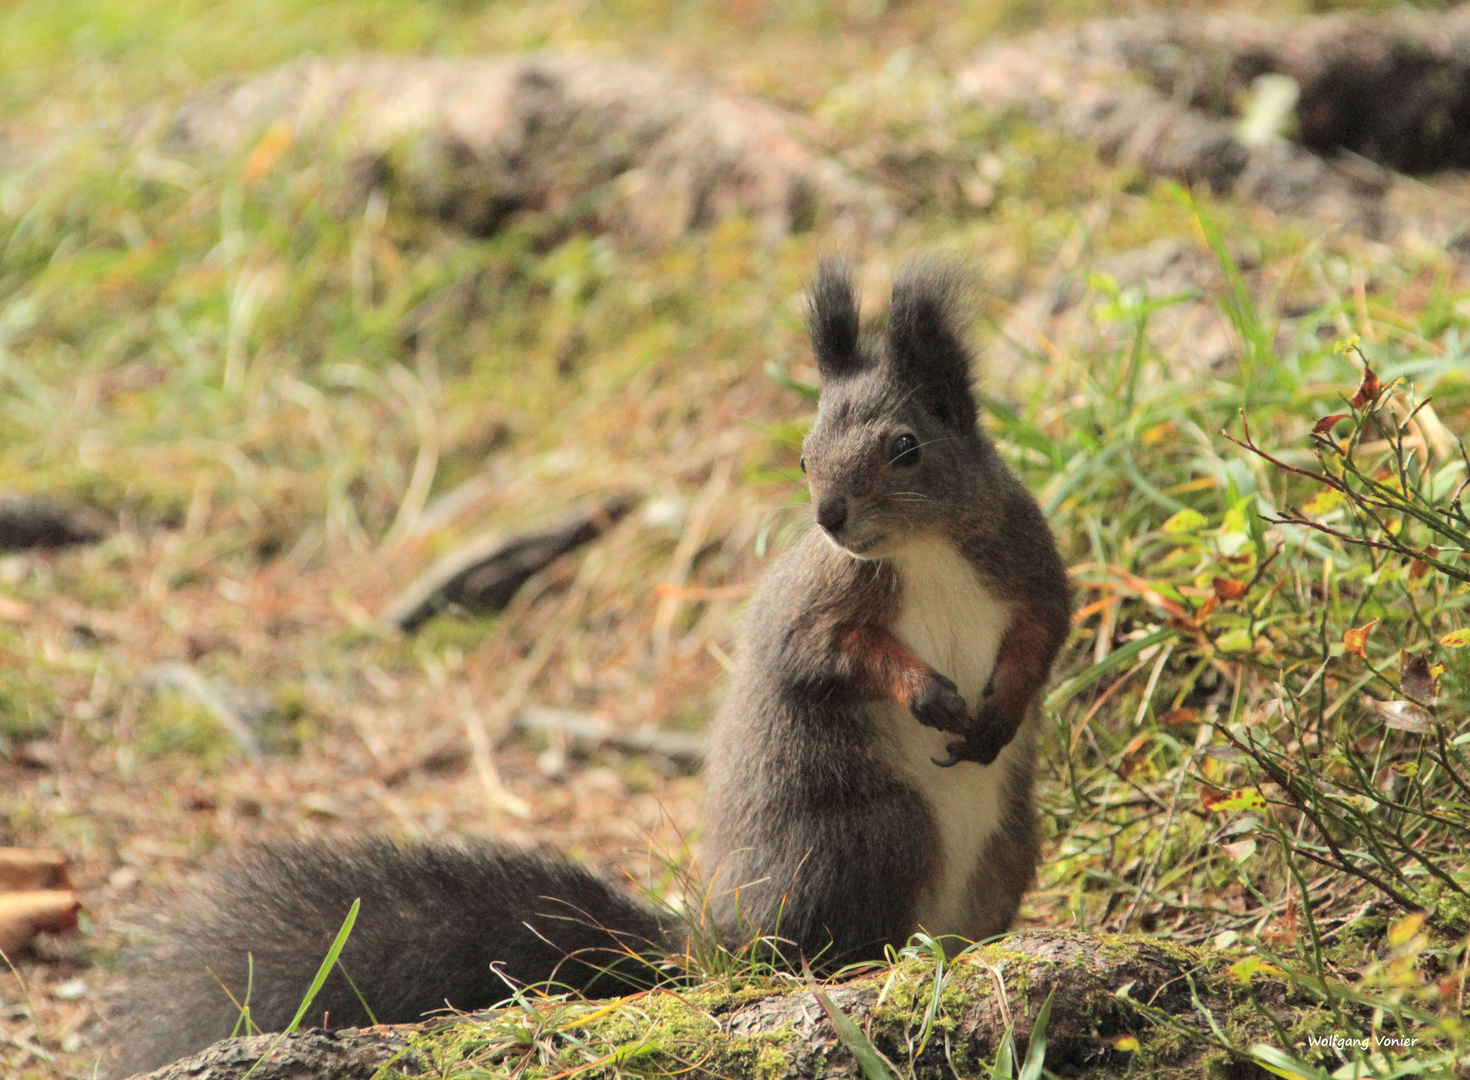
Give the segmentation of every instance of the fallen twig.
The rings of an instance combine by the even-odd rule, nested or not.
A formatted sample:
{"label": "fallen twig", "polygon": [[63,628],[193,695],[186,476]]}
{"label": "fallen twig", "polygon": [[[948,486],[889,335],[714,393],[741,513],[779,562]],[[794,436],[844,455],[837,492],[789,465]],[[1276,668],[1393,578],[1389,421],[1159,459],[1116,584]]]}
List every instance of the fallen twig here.
{"label": "fallen twig", "polygon": [[0,495],[0,550],[17,550],[29,548],[51,548],[96,542],[110,536],[115,526],[107,516],[95,508],[56,497],[35,495]]}
{"label": "fallen twig", "polygon": [[428,620],[452,605],[495,612],[502,610],[527,580],[560,557],[592,541],[625,516],[637,503],[636,495],[618,494],[553,524],[511,536],[499,532],[472,538],[436,562],[384,608],[381,619],[409,633]]}
{"label": "fallen twig", "polygon": [[201,705],[219,725],[227,731],[249,758],[258,758],[262,751],[259,741],[247,722],[212,682],[191,666],[182,662],[166,662],[151,666],[145,674],[146,680],[155,686],[168,687],[183,693]]}

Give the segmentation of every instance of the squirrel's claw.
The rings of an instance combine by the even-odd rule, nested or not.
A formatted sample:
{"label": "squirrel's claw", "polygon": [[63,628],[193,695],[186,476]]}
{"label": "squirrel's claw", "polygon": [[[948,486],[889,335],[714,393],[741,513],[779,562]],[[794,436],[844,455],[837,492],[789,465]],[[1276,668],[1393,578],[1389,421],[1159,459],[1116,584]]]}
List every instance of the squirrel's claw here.
{"label": "squirrel's claw", "polygon": [[1006,724],[992,703],[982,702],[981,709],[970,726],[965,738],[952,741],[947,746],[948,757],[944,760],[931,759],[936,766],[949,768],[962,761],[971,761],[984,765],[992,764],[1014,735],[1014,730]]}
{"label": "squirrel's claw", "polygon": [[947,745],[948,757],[943,760],[936,758],[930,758],[933,764],[942,768],[950,768],[965,759],[963,755],[966,744],[966,740],[956,740]]}
{"label": "squirrel's claw", "polygon": [[921,724],[956,735],[965,735],[970,729],[971,725],[966,704],[952,680],[935,671],[931,673],[922,693],[911,705],[911,712]]}
{"label": "squirrel's claw", "polygon": [[971,761],[984,765],[991,765],[996,759],[1006,743],[995,738],[992,733],[982,733],[975,736],[950,742],[947,747],[948,757],[944,760],[930,758],[935,765],[944,768],[949,768],[963,761]]}

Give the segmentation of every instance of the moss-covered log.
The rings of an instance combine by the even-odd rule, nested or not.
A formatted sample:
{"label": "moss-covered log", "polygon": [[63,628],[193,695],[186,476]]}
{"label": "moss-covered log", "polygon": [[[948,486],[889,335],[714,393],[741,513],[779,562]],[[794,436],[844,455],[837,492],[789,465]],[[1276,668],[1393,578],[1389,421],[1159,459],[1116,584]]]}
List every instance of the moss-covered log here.
{"label": "moss-covered log", "polygon": [[[1046,1039],[1048,1068],[1060,1075],[1098,1077],[1130,1075],[1226,1078],[1264,1075],[1252,1062],[1223,1048],[1267,1040],[1305,1043],[1307,1034],[1331,1029],[1331,1022],[1313,998],[1275,977],[1258,973],[1246,984],[1226,969],[1238,958],[1150,939],[1032,930],[971,952],[942,968],[932,960],[910,959],[826,988],[830,1001],[858,1025],[901,1074],[928,1076],[976,1075],[996,1055],[1009,1028],[1024,1054],[1040,1006],[1054,993]],[[861,1076],[858,1065],[807,986],[786,977],[732,985],[722,980],[643,994],[614,1003],[533,1003],[412,1027],[375,1029],[230,1040],[149,1076],[149,1080],[239,1080],[251,1069],[256,1080],[335,1080],[339,1077],[453,1075],[462,1067],[542,1078],[575,1070],[590,1077],[636,1062],[640,1074],[758,1080]]]}

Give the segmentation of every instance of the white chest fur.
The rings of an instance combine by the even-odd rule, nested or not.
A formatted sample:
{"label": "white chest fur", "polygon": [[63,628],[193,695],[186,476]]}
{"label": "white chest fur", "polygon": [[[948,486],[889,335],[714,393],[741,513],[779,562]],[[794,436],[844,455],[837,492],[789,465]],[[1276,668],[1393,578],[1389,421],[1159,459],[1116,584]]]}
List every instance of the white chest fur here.
{"label": "white chest fur", "polygon": [[[931,934],[972,936],[970,887],[977,861],[1000,823],[1003,811],[1004,780],[1017,747],[1013,742],[990,767],[967,761],[947,769],[932,763],[946,756],[946,745],[954,736],[921,725],[907,708],[891,701],[878,704],[876,718],[893,744],[902,774],[926,798],[940,836],[944,867],[936,885],[921,902],[918,922]],[[989,679],[1002,637],[1010,622],[1010,610],[984,587],[969,563],[947,539],[935,538],[914,542],[888,559],[898,571],[902,592],[900,614],[891,629],[899,641],[940,672],[953,680],[973,716]]]}

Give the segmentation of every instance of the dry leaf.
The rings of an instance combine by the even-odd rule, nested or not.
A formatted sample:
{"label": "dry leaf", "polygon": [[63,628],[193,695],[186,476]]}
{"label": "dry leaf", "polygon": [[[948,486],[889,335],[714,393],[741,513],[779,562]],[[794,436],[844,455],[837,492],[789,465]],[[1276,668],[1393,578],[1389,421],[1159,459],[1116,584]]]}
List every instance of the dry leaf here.
{"label": "dry leaf", "polygon": [[[1431,568],[1429,563],[1421,559],[1416,559],[1412,563],[1408,577],[1410,581],[1418,581],[1425,577]],[[1437,559],[1441,553],[1441,548],[1431,545],[1424,550],[1424,555],[1430,559]]]}
{"label": "dry leaf", "polygon": [[1281,919],[1270,924],[1260,932],[1260,937],[1265,940],[1274,943],[1287,944],[1295,941],[1298,933],[1299,919],[1296,907],[1291,907],[1286,911]]}
{"label": "dry leaf", "polygon": [[1256,854],[1257,846],[1255,839],[1247,839],[1221,845],[1222,850],[1235,862],[1241,862]]}
{"label": "dry leaf", "polygon": [[1366,659],[1365,649],[1369,633],[1380,619],[1376,617],[1362,627],[1350,629],[1344,633],[1344,644],[1345,652]]}
{"label": "dry leaf", "polygon": [[1363,379],[1357,392],[1351,400],[1352,406],[1356,409],[1361,409],[1376,400],[1380,391],[1380,383],[1372,368],[1365,363],[1365,370]]}
{"label": "dry leaf", "polygon": [[0,951],[11,957],[29,946],[37,933],[44,931],[59,932],[77,929],[80,904],[74,892],[67,890],[47,890],[0,894]]}
{"label": "dry leaf", "polygon": [[[1199,752],[1205,757],[1217,760],[1231,762],[1237,762],[1246,760],[1246,755],[1238,748],[1230,744],[1211,744]],[[1208,801],[1204,805],[1209,806]]]}
{"label": "dry leaf", "polygon": [[1206,786],[1201,786],[1199,794],[1200,804],[1208,809],[1230,797],[1231,793]]}
{"label": "dry leaf", "polygon": [[1247,587],[1246,583],[1237,579],[1215,576],[1212,583],[1216,595],[1219,599],[1227,601],[1238,599],[1245,595]]}
{"label": "dry leaf", "polygon": [[0,893],[36,891],[43,890],[66,890],[71,888],[65,856],[57,852],[19,848],[0,848]]}
{"label": "dry leaf", "polygon": [[1374,711],[1388,728],[1419,734],[1426,734],[1432,731],[1432,722],[1428,713],[1421,707],[1411,702],[1403,700],[1375,701],[1371,704]]}
{"label": "dry leaf", "polygon": [[1181,726],[1198,722],[1201,714],[1199,709],[1190,707],[1178,707],[1170,710],[1159,718],[1159,723],[1164,726]]}
{"label": "dry leaf", "polygon": [[1436,703],[1438,689],[1436,679],[1431,669],[1428,651],[1416,654],[1401,650],[1400,657],[1401,680],[1400,685],[1401,691],[1419,702],[1432,707]]}
{"label": "dry leaf", "polygon": [[283,123],[277,123],[266,131],[254,148],[243,166],[242,173],[246,184],[252,185],[260,181],[270,172],[281,156],[294,142],[294,133],[291,128]]}
{"label": "dry leaf", "polygon": [[1351,414],[1333,414],[1319,419],[1312,430],[1312,434],[1317,434],[1321,435],[1330,434],[1332,428],[1340,421],[1347,418]]}

